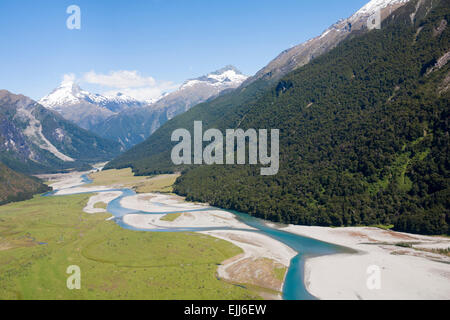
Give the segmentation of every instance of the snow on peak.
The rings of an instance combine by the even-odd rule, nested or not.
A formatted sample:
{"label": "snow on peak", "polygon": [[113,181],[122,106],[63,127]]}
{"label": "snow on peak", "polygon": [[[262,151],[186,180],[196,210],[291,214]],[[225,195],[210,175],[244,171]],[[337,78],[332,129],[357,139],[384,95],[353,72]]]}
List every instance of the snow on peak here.
{"label": "snow on peak", "polygon": [[200,77],[195,79],[189,80],[184,83],[180,89],[182,89],[194,86],[198,84],[204,84],[212,86],[219,87],[224,89],[231,88],[236,88],[246,80],[248,76],[242,74],[239,70],[232,66],[226,66],[226,67],[210,73],[205,76]]}
{"label": "snow on peak", "polygon": [[121,93],[122,92],[118,92],[116,93],[108,95],[106,95],[103,97],[111,102],[127,104],[130,103],[137,103],[138,101],[134,98],[125,94]]}
{"label": "snow on peak", "polygon": [[39,100],[39,103],[48,108],[53,108],[64,105],[70,105],[77,104],[83,102],[100,102],[107,99],[99,95],[92,94],[88,92],[81,89],[74,81],[70,81],[64,80],[59,87],[54,90],[48,95]]}
{"label": "snow on peak", "polygon": [[409,2],[411,0],[372,0],[369,2],[358,11],[355,14],[355,16],[368,15],[370,15],[374,13],[378,10],[385,9],[383,8],[401,3]]}
{"label": "snow on peak", "polygon": [[[155,99],[142,101],[134,98],[121,92],[113,91],[106,93],[103,95],[91,93],[80,88],[73,77],[65,77],[59,87],[46,96],[39,100],[40,104],[47,108],[52,109],[63,114],[65,111],[73,113],[72,110],[80,105],[85,105],[88,103],[101,108],[105,108],[114,113],[116,113],[131,107],[139,107],[155,103],[165,97],[166,93]],[[242,74],[239,70],[232,66],[226,66],[226,67],[198,78],[186,81],[178,90],[181,90],[193,87],[199,84],[208,86],[214,88],[214,92],[219,92],[226,89],[236,88],[240,86],[248,77]]]}
{"label": "snow on peak", "polygon": [[307,42],[301,45],[306,44],[317,39],[322,39],[328,36],[334,37],[335,32],[350,32],[352,28],[352,24],[359,21],[360,22],[367,18],[371,16],[379,10],[380,10],[397,5],[405,4],[411,0],[371,0],[359,10],[350,17],[346,19],[341,19],[323,32],[319,37],[311,39]]}
{"label": "snow on peak", "polygon": [[101,107],[107,107],[111,105],[140,105],[146,104],[142,101],[139,101],[129,96],[119,92],[109,95],[94,94],[84,90],[74,81],[65,79],[60,85],[59,87],[54,90],[48,95],[39,100],[40,104],[50,109],[60,110],[62,108],[68,107],[82,103],[88,103],[100,106]]}
{"label": "snow on peak", "polygon": [[221,83],[231,82],[232,83],[241,83],[247,79],[247,76],[244,75],[240,73],[238,73],[234,70],[227,70],[222,73],[218,74],[214,74],[214,73],[208,75],[207,77]]}

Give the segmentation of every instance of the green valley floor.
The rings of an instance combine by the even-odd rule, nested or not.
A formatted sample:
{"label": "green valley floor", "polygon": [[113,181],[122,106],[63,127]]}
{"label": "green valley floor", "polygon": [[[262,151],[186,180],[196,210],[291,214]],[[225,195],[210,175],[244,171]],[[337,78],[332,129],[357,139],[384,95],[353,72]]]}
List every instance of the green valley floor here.
{"label": "green valley floor", "polygon": [[[89,214],[82,211],[91,195],[86,194],[57,197],[36,197],[32,200],[6,205],[0,207],[0,299],[255,299],[259,299],[258,295],[246,289],[216,279],[217,268],[220,263],[241,253],[241,249],[228,242],[202,234],[186,233],[158,233],[130,231],[123,229],[111,221],[105,221],[110,215],[105,213]],[[70,265],[78,265],[81,270],[81,290],[69,290],[65,284],[70,275],[65,272]]]}

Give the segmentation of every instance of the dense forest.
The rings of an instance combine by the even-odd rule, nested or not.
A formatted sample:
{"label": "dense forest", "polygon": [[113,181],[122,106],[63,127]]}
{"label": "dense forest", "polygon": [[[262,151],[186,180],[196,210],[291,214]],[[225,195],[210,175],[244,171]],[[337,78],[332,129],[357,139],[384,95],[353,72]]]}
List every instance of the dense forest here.
{"label": "dense forest", "polygon": [[0,205],[2,205],[9,202],[26,200],[32,198],[34,194],[43,193],[47,191],[51,190],[51,188],[43,184],[37,179],[33,177],[28,177],[20,173],[14,171],[4,165],[5,164],[0,163]]}
{"label": "dense forest", "polygon": [[[245,212],[262,218],[286,223],[327,226],[371,225],[394,225],[395,230],[425,234],[450,234],[449,137],[449,34],[450,9],[448,1],[435,2],[434,10],[417,12],[413,23],[410,14],[416,11],[415,0],[396,11],[393,16],[385,21],[382,30],[374,30],[343,42],[338,47],[285,77],[266,91],[265,84],[257,83],[197,107],[167,123],[148,140],[111,163],[109,167],[131,166],[136,174],[148,174],[183,170],[183,175],[177,180],[175,191],[191,200],[208,202],[219,207]],[[176,128],[192,128],[193,120],[203,120],[205,127],[222,129],[231,128],[280,128],[280,171],[275,177],[261,177],[257,166],[214,166],[174,167],[170,161],[170,133]]]}

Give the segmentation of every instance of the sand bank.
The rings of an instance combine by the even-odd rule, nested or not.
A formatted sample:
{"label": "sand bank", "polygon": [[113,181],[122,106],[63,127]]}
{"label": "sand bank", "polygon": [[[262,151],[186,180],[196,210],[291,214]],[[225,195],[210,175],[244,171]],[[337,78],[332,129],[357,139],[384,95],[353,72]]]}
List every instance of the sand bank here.
{"label": "sand bank", "polygon": [[130,214],[125,216],[123,220],[125,223],[136,228],[149,230],[154,229],[179,228],[225,228],[229,227],[243,229],[252,229],[252,228],[240,222],[230,213],[218,210],[209,210],[207,211],[182,213],[175,221],[168,221],[162,220],[167,214]]}
{"label": "sand bank", "polygon": [[[450,257],[431,252],[420,250],[421,245],[428,249],[450,247],[450,239],[443,237],[429,237],[388,231],[375,228],[333,228],[294,226],[289,226],[283,230],[327,242],[342,245],[357,250],[359,254],[332,255],[307,259],[305,266],[305,280],[308,291],[315,296],[321,299],[437,299],[450,299]],[[380,271],[380,288],[370,290],[370,281],[374,279],[374,271],[368,272],[368,267],[377,266]]]}
{"label": "sand bank", "polygon": [[111,187],[99,186],[97,187],[74,187],[65,189],[61,189],[55,192],[55,195],[61,196],[62,195],[67,195],[85,193],[91,193],[107,191],[111,190]]}
{"label": "sand bank", "polygon": [[[252,229],[245,224],[238,221],[233,214],[226,211],[213,208],[203,204],[198,204],[186,202],[182,198],[177,196],[151,193],[147,194],[139,194],[134,196],[126,197],[121,200],[121,205],[126,208],[139,211],[151,212],[159,214],[131,214],[124,217],[123,221],[129,225],[140,229],[177,228],[223,228],[230,227],[235,228]],[[173,221],[166,221],[163,219],[167,213],[180,213],[179,217]],[[203,210],[201,211],[191,211],[193,210]]]}
{"label": "sand bank", "polygon": [[152,193],[148,193],[146,194],[139,194],[121,199],[121,205],[126,208],[131,209],[138,211],[155,212],[159,212],[163,213],[194,210],[199,210],[208,208],[210,206],[203,204],[196,204],[188,202],[185,202],[183,198],[178,196],[162,194]]}
{"label": "sand bank", "polygon": [[83,210],[85,212],[91,214],[107,212],[107,210],[103,208],[95,208],[96,203],[103,203],[107,205],[111,201],[118,197],[123,193],[119,191],[114,191],[112,192],[103,192],[98,194],[91,197],[90,198],[86,206]]}
{"label": "sand bank", "polygon": [[82,185],[83,183],[82,175],[90,172],[68,172],[70,173],[49,174],[37,175],[35,176],[44,181],[48,181],[49,185],[54,190],[69,188]]}
{"label": "sand bank", "polygon": [[218,268],[217,273],[220,278],[236,283],[249,284],[272,290],[273,293],[261,292],[262,296],[267,299],[282,299],[281,293],[285,279],[277,278],[274,272],[276,268],[288,269],[291,259],[298,254],[289,247],[280,242],[275,240],[268,236],[255,232],[232,230],[216,230],[214,231],[206,231],[201,233],[205,234],[230,242],[239,247],[245,252],[243,254],[223,262]]}

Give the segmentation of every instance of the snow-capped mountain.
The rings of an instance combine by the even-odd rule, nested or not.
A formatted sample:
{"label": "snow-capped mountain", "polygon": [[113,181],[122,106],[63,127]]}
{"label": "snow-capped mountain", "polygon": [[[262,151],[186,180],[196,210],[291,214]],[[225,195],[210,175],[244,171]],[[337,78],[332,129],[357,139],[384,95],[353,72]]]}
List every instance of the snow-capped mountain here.
{"label": "snow-capped mountain", "polygon": [[276,80],[295,69],[307,64],[313,59],[331,50],[350,35],[355,32],[368,31],[368,21],[379,9],[381,22],[385,20],[390,14],[410,1],[411,0],[372,0],[364,6],[349,18],[341,20],[331,26],[319,36],[284,51],[261,70],[244,82],[243,87],[259,79],[270,80]]}
{"label": "snow-capped mountain", "polygon": [[42,98],[39,102],[42,105],[48,108],[56,110],[62,109],[67,106],[72,105],[78,104],[83,102],[96,103],[103,103],[107,99],[99,95],[95,95],[83,90],[73,81],[63,81],[59,87],[54,90],[48,95]]}
{"label": "snow-capped mountain", "polygon": [[71,122],[63,118],[57,113],[44,107],[31,99],[22,95],[16,95],[4,90],[0,90],[0,161],[15,170],[30,173],[53,171],[59,169],[74,168],[82,166],[87,162],[93,161],[106,160],[120,152],[120,146],[116,143],[101,138],[80,128]]}
{"label": "snow-capped mountain", "polygon": [[94,125],[117,113],[129,108],[136,107],[141,107],[148,104],[147,102],[139,101],[133,98],[120,93],[113,96],[106,96],[91,93],[82,89],[73,81],[63,81],[59,87],[54,90],[48,95],[39,100],[40,104],[47,108],[55,111],[59,113],[65,118],[74,122],[84,128],[89,129]]}
{"label": "snow-capped mountain", "polygon": [[240,86],[249,76],[243,75],[236,67],[229,65],[228,66],[200,77],[186,81],[179,89],[165,96],[152,105],[152,109],[164,109],[169,120],[179,114],[188,110],[193,106],[218,95],[225,90],[234,89]]}
{"label": "snow-capped mountain", "polygon": [[[129,108],[134,107],[140,107],[146,105],[151,104],[159,100],[161,97],[149,100],[141,101],[120,92],[113,95],[105,95],[101,97],[105,99],[97,104],[104,107],[114,112],[120,112]],[[100,95],[96,95],[97,97]]]}
{"label": "snow-capped mountain", "polygon": [[195,105],[206,101],[221,94],[226,91],[234,89],[240,86],[248,77],[242,74],[239,70],[232,66],[226,66],[226,67],[195,79],[188,80],[177,90],[171,93],[165,95],[155,102],[146,107],[128,109],[118,114],[112,116],[92,127],[91,130],[101,136],[118,142],[122,144],[125,149],[143,141],[164,123],[177,115],[185,112]]}
{"label": "snow-capped mountain", "polygon": [[410,1],[411,0],[373,0],[369,2],[359,10],[351,17],[354,18],[357,16],[363,15],[367,15],[369,16],[373,14],[378,10],[385,9],[386,7],[400,5]]}
{"label": "snow-capped mountain", "polygon": [[180,88],[179,90],[183,90],[196,85],[201,84],[217,87],[220,91],[225,89],[232,88],[236,88],[244,81],[249,77],[244,75],[237,69],[233,66],[230,65],[204,76],[194,79],[186,81]]}
{"label": "snow-capped mountain", "polygon": [[[151,106],[151,109],[166,109],[166,116],[170,119],[181,112],[185,112],[192,106],[219,94],[224,90],[237,88],[248,78],[233,66],[226,66],[226,67],[198,78],[186,81],[179,89],[172,93],[164,95],[151,101],[139,101],[120,92],[110,96],[91,93],[80,88],[78,84],[71,80],[64,80],[59,87],[54,90],[48,95],[39,100],[40,104],[47,108],[55,111],[62,115],[65,119],[72,121],[83,128],[88,130],[92,130],[98,132],[98,127],[103,127],[103,123],[110,119],[121,118],[121,114],[127,110],[131,110],[133,114],[140,111],[138,109],[147,106]],[[147,137],[149,133],[143,135]],[[125,146],[129,143],[123,143]]]}
{"label": "snow-capped mountain", "polygon": [[134,106],[140,106],[145,103],[135,99],[119,92],[119,93],[110,96],[91,93],[82,89],[73,81],[63,81],[59,87],[54,90],[48,95],[42,98],[39,103],[48,108],[57,110],[62,109],[68,106],[86,102],[104,107],[109,110],[115,112],[118,106],[122,106],[123,109]]}

